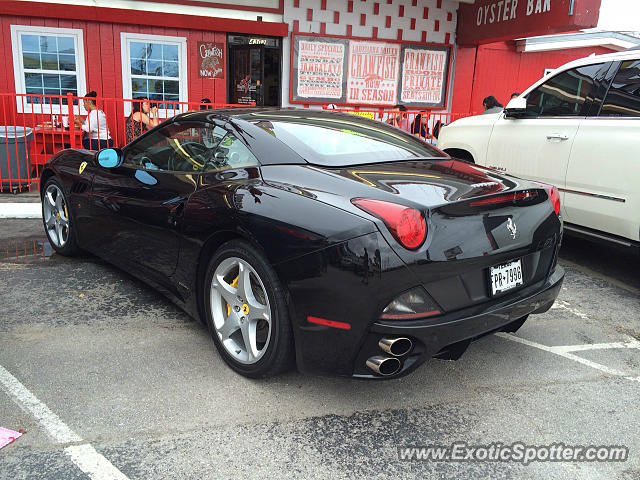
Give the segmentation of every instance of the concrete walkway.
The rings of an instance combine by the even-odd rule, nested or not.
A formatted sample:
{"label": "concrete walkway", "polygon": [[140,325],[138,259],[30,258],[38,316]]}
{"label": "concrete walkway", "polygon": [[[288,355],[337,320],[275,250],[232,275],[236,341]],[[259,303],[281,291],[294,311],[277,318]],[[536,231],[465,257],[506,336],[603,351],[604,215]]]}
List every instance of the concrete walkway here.
{"label": "concrete walkway", "polygon": [[41,218],[41,205],[39,193],[36,190],[31,192],[18,194],[4,193],[0,194],[0,218]]}

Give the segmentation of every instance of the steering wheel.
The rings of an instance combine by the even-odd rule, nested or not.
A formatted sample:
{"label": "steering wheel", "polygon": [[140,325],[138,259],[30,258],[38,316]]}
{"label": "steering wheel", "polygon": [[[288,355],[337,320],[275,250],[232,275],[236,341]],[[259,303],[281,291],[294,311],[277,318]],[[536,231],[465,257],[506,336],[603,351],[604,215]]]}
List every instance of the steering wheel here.
{"label": "steering wheel", "polygon": [[211,150],[203,144],[198,142],[187,142],[181,145],[186,148],[192,153],[199,156],[204,157],[210,156]]}
{"label": "steering wheel", "polygon": [[[201,143],[192,141],[190,142],[181,143],[181,147],[184,151],[193,155],[193,162],[189,162],[189,165],[183,165],[188,168],[179,168],[177,156],[175,150],[171,151],[168,158],[168,168],[171,170],[181,170],[198,169],[205,165],[211,158],[213,151]],[[188,160],[181,163],[186,164]],[[197,165],[197,163],[201,163],[203,165]]]}

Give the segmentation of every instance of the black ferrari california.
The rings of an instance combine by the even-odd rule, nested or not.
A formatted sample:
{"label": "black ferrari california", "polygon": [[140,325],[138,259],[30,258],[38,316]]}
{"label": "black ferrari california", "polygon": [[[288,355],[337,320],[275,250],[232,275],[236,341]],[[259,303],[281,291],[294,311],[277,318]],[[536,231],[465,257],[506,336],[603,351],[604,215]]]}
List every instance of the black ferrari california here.
{"label": "black ferrari california", "polygon": [[389,125],[350,114],[292,109],[234,109],[184,113],[162,124],[120,149],[62,151],[48,161],[40,179],[45,232],[56,251],[67,256],[83,250],[101,257],[159,289],[192,316],[206,323],[221,356],[234,371],[251,378],[277,374],[295,364],[302,371],[372,378],[393,378],[410,372],[429,358],[457,359],[472,341],[495,331],[516,331],[530,314],[548,311],[558,294],[565,274],[557,264],[562,229],[557,188],[514,178],[486,168],[453,159],[414,136]]}

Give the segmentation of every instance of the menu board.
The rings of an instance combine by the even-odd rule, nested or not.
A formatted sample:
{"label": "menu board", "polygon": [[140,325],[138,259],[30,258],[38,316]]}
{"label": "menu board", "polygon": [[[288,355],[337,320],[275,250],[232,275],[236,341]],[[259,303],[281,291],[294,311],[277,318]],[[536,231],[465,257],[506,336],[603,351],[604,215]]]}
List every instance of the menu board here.
{"label": "menu board", "polygon": [[411,107],[441,108],[445,106],[449,71],[450,46],[441,45],[428,45],[376,40],[359,40],[313,34],[293,34],[290,100],[294,103],[326,103],[377,106],[391,106],[402,104]]}
{"label": "menu board", "polygon": [[371,105],[395,105],[398,80],[398,69],[400,53],[400,44],[393,43],[350,41],[349,46],[349,75],[347,83],[347,103]]}
{"label": "menu board", "polygon": [[224,78],[224,53],[225,46],[223,43],[215,42],[197,42],[198,54],[198,78]]}
{"label": "menu board", "polygon": [[343,39],[304,37],[295,37],[294,49],[293,80],[292,98],[295,100],[344,102],[344,90],[346,74],[346,54],[348,42]]}
{"label": "menu board", "polygon": [[448,47],[411,45],[402,45],[402,62],[400,88],[398,94],[398,103],[410,106],[416,106],[443,107],[445,100],[446,84],[448,80]]}

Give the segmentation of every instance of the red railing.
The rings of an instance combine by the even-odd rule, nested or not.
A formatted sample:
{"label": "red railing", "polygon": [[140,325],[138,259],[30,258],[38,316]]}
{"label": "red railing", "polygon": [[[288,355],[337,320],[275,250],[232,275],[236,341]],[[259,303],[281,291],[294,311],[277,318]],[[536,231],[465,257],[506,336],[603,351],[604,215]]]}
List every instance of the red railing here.
{"label": "red railing", "polygon": [[366,117],[388,123],[398,127],[421,138],[432,145],[436,144],[440,129],[444,126],[458,119],[477,114],[475,113],[460,113],[411,110],[402,111],[396,108],[380,109],[349,108],[343,107],[335,107],[329,104],[323,106],[323,109],[327,109],[349,113]]}
{"label": "red railing", "polygon": [[[0,192],[38,191],[39,176],[45,163],[53,155],[64,148],[84,148],[96,150],[110,146],[122,147],[132,139],[161,122],[183,112],[213,108],[244,107],[248,105],[135,99],[80,97],[69,95],[49,95],[0,93]],[[126,121],[133,112],[138,112],[134,121]],[[93,104],[87,105],[87,100]]]}
{"label": "red railing", "polygon": [[[79,97],[71,95],[49,95],[0,93],[0,192],[38,191],[40,174],[45,163],[53,155],[64,148],[84,148],[96,150],[110,146],[122,147],[134,138],[158,123],[183,112],[213,108],[244,107],[248,105],[134,99]],[[335,109],[393,124],[435,145],[440,127],[457,119],[471,114],[423,111],[401,111],[394,109],[357,109],[339,107]],[[140,121],[127,120],[133,112],[139,112],[134,118]]]}

